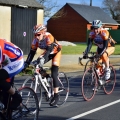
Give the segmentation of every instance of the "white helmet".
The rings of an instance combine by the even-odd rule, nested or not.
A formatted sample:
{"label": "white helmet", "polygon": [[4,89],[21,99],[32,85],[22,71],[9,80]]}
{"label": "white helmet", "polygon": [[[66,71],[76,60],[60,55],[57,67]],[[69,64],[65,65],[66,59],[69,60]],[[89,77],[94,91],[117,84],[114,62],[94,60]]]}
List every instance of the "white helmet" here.
{"label": "white helmet", "polygon": [[92,27],[95,28],[100,28],[102,26],[102,22],[99,20],[94,20],[92,23]]}
{"label": "white helmet", "polygon": [[45,25],[39,24],[40,25],[35,25],[33,29],[33,33],[38,34],[42,31],[45,30],[46,32],[46,28],[47,29]]}

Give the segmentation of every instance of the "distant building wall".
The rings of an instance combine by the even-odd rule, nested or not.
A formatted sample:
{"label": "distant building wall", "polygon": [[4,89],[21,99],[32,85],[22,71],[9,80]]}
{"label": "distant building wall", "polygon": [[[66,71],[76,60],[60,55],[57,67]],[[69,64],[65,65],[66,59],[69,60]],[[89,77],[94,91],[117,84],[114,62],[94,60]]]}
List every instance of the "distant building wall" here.
{"label": "distant building wall", "polygon": [[11,38],[11,7],[1,6],[0,7],[0,38],[4,38],[8,40],[8,41],[12,41],[10,40]]}
{"label": "distant building wall", "polygon": [[58,18],[54,19],[53,18],[49,19],[48,23],[47,24],[48,31],[52,33],[55,37],[57,40],[61,41],[65,40],[63,41],[78,42],[86,42],[86,33],[87,29],[86,24],[87,26],[87,21],[72,9],[67,5],[62,9],[61,8],[62,13],[64,10],[64,15]]}
{"label": "distant building wall", "polygon": [[38,10],[37,11],[37,24],[43,24],[44,20],[43,22],[44,18],[43,20],[44,14],[44,10],[40,9]]}

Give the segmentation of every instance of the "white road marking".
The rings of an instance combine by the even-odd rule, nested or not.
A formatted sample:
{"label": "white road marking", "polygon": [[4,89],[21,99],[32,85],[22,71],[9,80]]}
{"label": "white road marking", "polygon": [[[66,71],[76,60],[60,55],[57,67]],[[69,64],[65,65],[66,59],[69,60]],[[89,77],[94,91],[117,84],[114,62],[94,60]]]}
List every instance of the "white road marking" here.
{"label": "white road marking", "polygon": [[113,102],[107,104],[94,109],[83,113],[76,116],[72,117],[68,119],[65,120],[74,120],[82,117],[97,111],[105,108],[120,102],[120,98],[119,100],[117,100]]}

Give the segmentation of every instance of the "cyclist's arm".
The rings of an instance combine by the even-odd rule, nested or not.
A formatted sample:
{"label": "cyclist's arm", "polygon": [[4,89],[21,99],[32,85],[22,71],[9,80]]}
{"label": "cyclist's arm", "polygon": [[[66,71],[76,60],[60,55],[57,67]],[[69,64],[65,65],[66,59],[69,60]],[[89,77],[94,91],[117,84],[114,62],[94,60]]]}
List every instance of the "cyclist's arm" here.
{"label": "cyclist's arm", "polygon": [[43,56],[41,56],[45,59],[44,63],[46,63],[49,59],[49,57],[48,57],[53,49],[55,47],[53,46],[55,45],[51,44],[47,46],[46,51],[45,51]]}
{"label": "cyclist's arm", "polygon": [[33,40],[30,51],[27,57],[26,62],[29,66],[30,63],[33,59],[38,47],[38,41],[35,39],[33,39]]}
{"label": "cyclist's arm", "polygon": [[87,47],[84,54],[86,54],[86,56],[91,49],[92,45],[92,43],[93,39],[89,38],[88,39]]}
{"label": "cyclist's arm", "polygon": [[104,40],[103,43],[103,50],[99,53],[100,57],[106,50],[108,46],[108,40]]}
{"label": "cyclist's arm", "polygon": [[26,62],[29,66],[30,63],[33,59],[36,52],[36,50],[31,49],[26,60]]}

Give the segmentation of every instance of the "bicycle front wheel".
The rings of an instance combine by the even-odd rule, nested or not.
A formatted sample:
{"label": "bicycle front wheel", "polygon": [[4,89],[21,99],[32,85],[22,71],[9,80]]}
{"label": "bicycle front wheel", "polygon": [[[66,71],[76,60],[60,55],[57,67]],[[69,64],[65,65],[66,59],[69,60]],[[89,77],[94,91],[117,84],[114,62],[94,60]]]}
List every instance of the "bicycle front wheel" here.
{"label": "bicycle front wheel", "polygon": [[58,76],[59,84],[59,91],[58,92],[60,96],[60,99],[57,105],[58,105],[58,107],[64,104],[67,100],[69,93],[69,81],[65,73],[63,72],[59,72]]}
{"label": "bicycle front wheel", "polygon": [[111,71],[111,72],[109,80],[108,79],[103,87],[105,93],[107,94],[111,94],[113,91],[115,86],[116,80],[116,75],[115,70],[111,64],[110,67],[109,67]]}
{"label": "bicycle front wheel", "polygon": [[92,100],[96,92],[97,88],[97,78],[95,73],[92,69],[88,68],[88,70],[87,68],[83,75],[81,85],[81,89],[82,95],[84,99],[84,100],[88,101]]}
{"label": "bicycle front wheel", "polygon": [[38,99],[34,91],[34,90],[29,87],[21,87],[18,91],[22,98],[22,109],[18,110],[19,111],[14,111],[12,115],[12,119],[25,120],[38,120],[39,110]]}
{"label": "bicycle front wheel", "polygon": [[36,80],[35,76],[31,76],[27,78],[24,82],[22,86],[22,87],[27,86],[33,89],[37,95],[39,103],[39,107],[40,109],[42,98],[42,91],[41,84],[37,81],[39,80]]}
{"label": "bicycle front wheel", "polygon": [[90,59],[86,62],[84,70],[85,73],[86,69],[90,68],[90,67],[92,64],[92,60]]}

